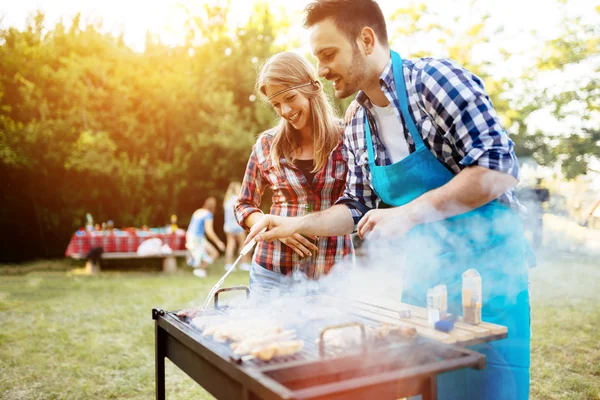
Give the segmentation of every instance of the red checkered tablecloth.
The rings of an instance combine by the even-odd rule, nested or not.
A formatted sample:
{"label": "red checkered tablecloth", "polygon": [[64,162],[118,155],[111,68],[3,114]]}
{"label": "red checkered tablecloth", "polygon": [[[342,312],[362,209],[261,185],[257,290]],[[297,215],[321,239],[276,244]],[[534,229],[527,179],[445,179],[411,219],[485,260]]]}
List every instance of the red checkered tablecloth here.
{"label": "red checkered tablecloth", "polygon": [[185,250],[185,233],[157,233],[142,231],[132,232],[128,231],[106,232],[89,232],[81,230],[73,234],[65,253],[66,257],[85,258],[90,249],[97,247],[102,247],[104,252],[136,252],[139,245],[144,241],[150,238],[159,238],[173,250]]}

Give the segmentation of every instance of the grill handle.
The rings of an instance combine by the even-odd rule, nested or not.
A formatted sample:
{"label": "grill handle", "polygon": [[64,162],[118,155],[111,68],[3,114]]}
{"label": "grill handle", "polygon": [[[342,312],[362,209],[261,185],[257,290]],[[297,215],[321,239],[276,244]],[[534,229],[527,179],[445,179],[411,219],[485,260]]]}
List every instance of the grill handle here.
{"label": "grill handle", "polygon": [[322,359],[325,355],[325,345],[324,336],[326,332],[331,330],[342,329],[355,326],[360,328],[361,332],[361,346],[364,353],[366,353],[367,349],[366,332],[364,324],[357,322],[348,323],[337,325],[327,327],[322,330],[320,334],[319,347],[319,354]]}
{"label": "grill handle", "polygon": [[231,291],[244,290],[246,293],[246,298],[248,298],[250,294],[250,289],[246,286],[231,286],[233,287],[222,288],[216,291],[214,295],[214,308],[217,309],[219,308],[218,303],[218,297],[219,293],[224,292]]}

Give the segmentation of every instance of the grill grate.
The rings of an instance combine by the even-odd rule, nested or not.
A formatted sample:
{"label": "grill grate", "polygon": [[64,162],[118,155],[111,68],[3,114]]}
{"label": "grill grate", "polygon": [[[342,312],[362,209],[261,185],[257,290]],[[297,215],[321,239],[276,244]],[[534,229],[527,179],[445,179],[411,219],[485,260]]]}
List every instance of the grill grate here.
{"label": "grill grate", "polygon": [[[277,357],[267,361],[256,358],[235,355],[231,350],[229,341],[224,343],[215,341],[212,337],[202,336],[221,352],[228,353],[231,359],[241,364],[250,365],[257,368],[277,366],[289,363],[320,360],[346,355],[359,354],[364,351],[368,352],[391,346],[407,345],[422,341],[422,338],[409,338],[396,335],[392,335],[382,338],[368,340],[365,344],[365,349],[360,345],[341,348],[329,348],[325,345],[325,351],[321,355],[319,347],[319,336],[324,329],[333,325],[341,325],[353,323],[361,323],[365,328],[378,326],[382,322],[390,322],[380,319],[376,313],[368,316],[364,313],[357,313],[361,311],[358,307],[355,314],[351,312],[342,314],[334,320],[310,322],[294,326],[285,326],[284,329],[293,329],[296,334],[296,338],[305,341],[302,351],[293,355]],[[228,317],[228,310],[225,306],[211,311],[207,316],[218,315]],[[182,322],[201,334],[202,330],[196,328],[187,320]],[[358,328],[353,332],[347,334],[352,335],[359,332]]]}
{"label": "grill grate", "polygon": [[[467,367],[482,369],[485,364],[485,356],[457,346],[443,344],[421,336],[412,337],[391,335],[381,339],[365,341],[339,351],[326,347],[322,353],[317,340],[327,326],[354,323],[360,323],[366,327],[375,327],[382,323],[403,324],[399,312],[381,305],[320,295],[303,299],[336,309],[335,318],[311,315],[298,312],[296,323],[286,323],[283,328],[295,330],[296,338],[304,341],[303,350],[295,355],[275,358],[269,361],[235,356],[228,343],[219,343],[211,337],[206,337],[188,321],[178,318],[175,313],[154,309],[153,317],[156,321],[156,370],[157,399],[164,399],[164,357],[168,358],[218,399],[249,399],[280,400],[285,399],[340,400],[372,398],[383,399],[394,399],[422,394],[424,400],[436,398],[436,376],[441,373]],[[235,318],[241,309],[217,307],[206,314]],[[242,310],[247,317],[257,311],[258,318],[261,310]],[[314,308],[309,307],[309,313],[313,313]]]}

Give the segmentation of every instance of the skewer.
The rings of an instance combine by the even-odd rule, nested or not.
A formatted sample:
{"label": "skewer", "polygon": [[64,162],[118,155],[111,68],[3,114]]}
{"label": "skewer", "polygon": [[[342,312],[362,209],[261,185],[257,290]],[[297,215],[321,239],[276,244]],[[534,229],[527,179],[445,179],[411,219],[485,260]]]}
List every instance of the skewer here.
{"label": "skewer", "polygon": [[[202,306],[202,310],[205,310],[210,302],[211,298],[213,297],[215,293],[221,286],[228,275],[234,270],[236,266],[243,256],[249,253],[256,243],[256,239],[252,239],[242,250],[239,256],[233,264],[225,273],[217,283],[213,287],[209,293]],[[264,232],[266,229],[265,227],[260,233]]]}

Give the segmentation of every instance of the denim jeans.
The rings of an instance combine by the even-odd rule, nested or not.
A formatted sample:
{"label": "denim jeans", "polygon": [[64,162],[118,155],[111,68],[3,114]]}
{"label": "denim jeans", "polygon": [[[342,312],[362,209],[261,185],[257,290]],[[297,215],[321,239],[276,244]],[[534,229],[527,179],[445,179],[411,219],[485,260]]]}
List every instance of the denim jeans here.
{"label": "denim jeans", "polygon": [[250,284],[251,296],[259,300],[274,299],[282,295],[293,295],[302,296],[314,294],[319,290],[319,286],[317,282],[311,279],[306,278],[303,273],[299,272],[292,275],[284,275],[267,269],[253,262],[250,272]]}
{"label": "denim jeans", "polygon": [[272,297],[274,298],[280,295],[288,292],[293,284],[293,278],[267,269],[253,262],[250,272],[250,288],[252,296],[259,299]]}

